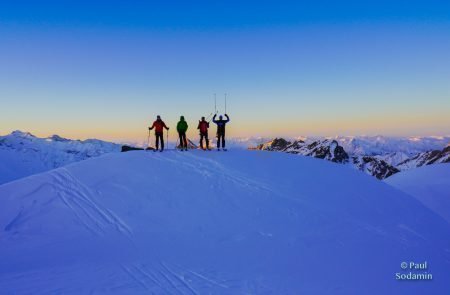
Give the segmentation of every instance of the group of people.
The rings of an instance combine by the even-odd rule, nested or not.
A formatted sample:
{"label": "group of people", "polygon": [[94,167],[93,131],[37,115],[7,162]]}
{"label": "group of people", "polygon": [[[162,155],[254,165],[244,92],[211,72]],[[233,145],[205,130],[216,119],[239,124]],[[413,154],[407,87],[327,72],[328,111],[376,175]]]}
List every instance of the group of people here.
{"label": "group of people", "polygon": [[[163,133],[164,129],[168,130],[170,129],[161,118],[158,114],[156,121],[155,120],[150,128],[149,126],[149,131],[155,129],[155,147],[154,152],[160,149],[161,153],[164,149],[164,138]],[[226,119],[225,120],[221,114],[216,121],[217,115],[216,113],[211,120],[217,125],[217,130],[216,134],[217,138],[217,149],[220,150],[221,148],[226,151],[225,144],[225,130],[226,124],[230,121],[229,116],[225,114]],[[206,150],[210,150],[209,140],[208,133],[209,125],[210,121],[207,121],[203,116],[198,124],[197,128],[200,133],[200,145],[201,149]],[[188,144],[187,140],[186,133],[189,127],[184,117],[185,116],[181,116],[179,121],[177,124],[177,130],[179,137],[179,148],[183,151],[188,151]],[[205,146],[203,143],[205,140]]]}

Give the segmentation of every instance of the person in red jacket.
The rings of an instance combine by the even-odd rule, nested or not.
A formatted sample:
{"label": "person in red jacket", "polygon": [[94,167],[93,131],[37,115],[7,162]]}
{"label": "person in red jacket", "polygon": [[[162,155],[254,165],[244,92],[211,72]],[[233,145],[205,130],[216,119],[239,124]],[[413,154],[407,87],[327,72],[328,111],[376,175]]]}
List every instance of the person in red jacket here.
{"label": "person in red jacket", "polygon": [[164,140],[163,133],[164,127],[166,130],[170,130],[169,129],[159,115],[157,116],[157,120],[153,122],[153,124],[150,128],[149,126],[149,130],[155,129],[156,144],[156,148],[155,151],[158,150],[159,146],[159,142],[161,142],[161,153],[164,149]]}
{"label": "person in red jacket", "polygon": [[205,139],[206,143],[206,147],[209,151],[210,150],[209,145],[208,132],[209,124],[210,123],[205,120],[205,117],[202,117],[201,120],[198,125],[197,129],[201,130],[200,131],[200,146],[204,151],[205,149],[203,146],[203,139]]}

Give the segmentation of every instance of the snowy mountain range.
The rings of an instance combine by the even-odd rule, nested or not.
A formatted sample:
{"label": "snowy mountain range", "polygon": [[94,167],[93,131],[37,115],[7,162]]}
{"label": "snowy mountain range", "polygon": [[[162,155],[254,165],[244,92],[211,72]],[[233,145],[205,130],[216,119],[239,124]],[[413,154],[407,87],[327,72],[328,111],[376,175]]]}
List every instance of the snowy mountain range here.
{"label": "snowy mountain range", "polygon": [[305,138],[291,141],[281,138],[277,138],[259,145],[252,149],[271,151],[277,151],[314,157],[344,164],[349,164],[355,168],[379,179],[384,179],[398,172],[436,163],[446,163],[450,162],[450,154],[449,137],[405,138],[391,138],[376,136],[378,137],[338,137],[333,139],[321,138]]}
{"label": "snowy mountain range", "polygon": [[[403,153],[407,155],[411,155],[432,150],[440,150],[447,146],[450,142],[450,136],[439,136],[417,137],[399,137],[377,136],[337,136],[331,139],[337,140],[342,147],[350,154],[355,155],[377,155],[395,153]],[[311,139],[305,138],[306,142]]]}
{"label": "snowy mountain range", "polygon": [[[260,137],[238,138],[230,138],[227,142],[231,148],[246,148],[250,146],[257,146],[253,149],[285,152],[324,159],[339,163],[349,164],[353,167],[370,175],[383,179],[401,171],[435,163],[446,163],[450,161],[450,148],[445,146],[450,142],[450,137],[394,138],[378,136],[372,137],[363,136],[357,137],[350,137],[325,138],[303,137],[299,139],[287,139],[279,138],[272,140]],[[15,131],[5,136],[0,136],[0,184],[19,179],[34,174],[46,171],[72,163],[114,152],[120,152],[122,145],[95,139],[82,140],[74,140],[63,138],[57,135],[44,138],[39,138],[27,132]],[[195,144],[191,142],[190,147],[195,148]]]}
{"label": "snowy mountain range", "polygon": [[107,142],[95,139],[82,140],[71,140],[55,135],[45,138],[39,138],[27,132],[15,131],[10,134],[5,136],[0,136],[0,184],[34,174],[65,166],[65,165],[112,152],[119,152],[122,145]]}

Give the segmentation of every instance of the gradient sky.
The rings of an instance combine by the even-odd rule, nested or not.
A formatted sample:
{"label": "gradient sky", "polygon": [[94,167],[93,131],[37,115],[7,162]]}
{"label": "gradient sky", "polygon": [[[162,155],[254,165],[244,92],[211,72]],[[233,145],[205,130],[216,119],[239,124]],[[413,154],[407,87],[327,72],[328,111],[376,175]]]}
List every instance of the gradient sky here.
{"label": "gradient sky", "polygon": [[219,110],[223,112],[223,93],[229,93],[228,110],[232,120],[228,130],[229,136],[370,135],[450,135],[450,1],[244,1],[130,1],[19,1],[0,1],[0,135],[18,129],[44,136],[54,134],[74,138],[99,138],[109,140],[142,140],[155,116],[159,114],[174,128],[179,115],[185,115],[191,126],[189,137],[196,137],[195,125],[200,116],[210,114],[214,109],[213,93],[217,93]]}

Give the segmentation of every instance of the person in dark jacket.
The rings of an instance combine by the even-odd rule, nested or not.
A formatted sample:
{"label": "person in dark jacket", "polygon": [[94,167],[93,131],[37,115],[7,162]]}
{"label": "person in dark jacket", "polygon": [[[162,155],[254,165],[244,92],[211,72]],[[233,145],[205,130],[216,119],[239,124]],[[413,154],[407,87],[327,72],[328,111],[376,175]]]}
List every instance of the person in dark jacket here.
{"label": "person in dark jacket", "polygon": [[205,117],[202,117],[201,120],[198,125],[197,129],[201,130],[200,131],[200,146],[204,151],[205,149],[203,146],[203,139],[205,139],[206,143],[206,149],[210,150],[209,145],[208,132],[209,124],[210,123],[205,120]]}
{"label": "person in dark jacket", "polygon": [[225,115],[226,119],[224,120],[222,115],[219,116],[219,120],[216,120],[216,113],[213,118],[213,122],[217,125],[217,149],[220,150],[221,146],[225,151],[225,129],[226,125],[230,120],[228,115],[226,113]]}
{"label": "person in dark jacket", "polygon": [[163,122],[161,118],[158,114],[157,119],[157,120],[153,122],[153,124],[150,128],[149,126],[149,130],[151,130],[155,129],[155,136],[156,140],[155,144],[156,148],[154,151],[158,150],[159,146],[159,141],[161,144],[161,148],[160,152],[162,152],[164,149],[164,143],[163,132],[164,128],[169,131],[169,127],[167,127],[164,121]]}
{"label": "person in dark jacket", "polygon": [[177,125],[177,129],[179,136],[179,145],[182,151],[184,150],[187,151],[187,145],[186,132],[188,128],[188,125],[186,121],[185,120],[184,116],[182,116],[181,115],[180,120]]}

